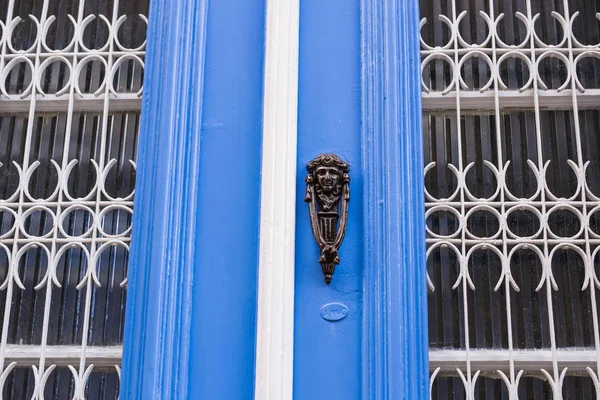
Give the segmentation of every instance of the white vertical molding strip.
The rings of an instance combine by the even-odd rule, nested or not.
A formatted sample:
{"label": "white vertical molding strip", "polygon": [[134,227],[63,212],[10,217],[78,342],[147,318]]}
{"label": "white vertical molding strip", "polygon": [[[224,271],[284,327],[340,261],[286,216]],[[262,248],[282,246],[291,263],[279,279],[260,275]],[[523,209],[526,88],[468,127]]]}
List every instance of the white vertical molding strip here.
{"label": "white vertical molding strip", "polygon": [[295,239],[296,175],[299,23],[299,0],[266,0],[266,27],[263,108],[263,129],[260,244],[258,282],[258,307],[255,400],[292,400],[293,365],[294,293]]}

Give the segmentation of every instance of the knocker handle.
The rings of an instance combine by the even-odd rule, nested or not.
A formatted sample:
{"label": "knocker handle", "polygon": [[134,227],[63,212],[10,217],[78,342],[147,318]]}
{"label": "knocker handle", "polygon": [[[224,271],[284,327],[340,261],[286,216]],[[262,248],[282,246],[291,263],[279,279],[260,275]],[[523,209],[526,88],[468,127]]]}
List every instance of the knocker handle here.
{"label": "knocker handle", "polygon": [[309,206],[309,214],[313,235],[320,249],[320,256],[319,260],[326,283],[330,284],[336,265],[340,263],[338,252],[344,238],[348,220],[349,184],[350,180],[349,173],[350,165],[334,154],[321,154],[307,164],[308,174],[305,179],[306,185],[306,195],[305,200]]}

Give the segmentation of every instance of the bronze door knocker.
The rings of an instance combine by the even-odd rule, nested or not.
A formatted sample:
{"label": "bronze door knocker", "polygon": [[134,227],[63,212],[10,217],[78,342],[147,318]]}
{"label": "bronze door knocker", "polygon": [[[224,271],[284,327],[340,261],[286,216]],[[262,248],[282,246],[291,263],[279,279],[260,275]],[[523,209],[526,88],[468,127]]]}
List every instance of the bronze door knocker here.
{"label": "bronze door knocker", "polygon": [[343,241],[346,229],[348,216],[348,203],[350,198],[349,187],[350,178],[349,173],[350,165],[334,154],[321,154],[307,164],[308,174],[305,179],[306,185],[306,195],[305,200],[309,205],[309,211],[312,230],[315,239],[320,249],[320,261],[326,284],[330,284],[336,265],[340,263],[338,251]]}

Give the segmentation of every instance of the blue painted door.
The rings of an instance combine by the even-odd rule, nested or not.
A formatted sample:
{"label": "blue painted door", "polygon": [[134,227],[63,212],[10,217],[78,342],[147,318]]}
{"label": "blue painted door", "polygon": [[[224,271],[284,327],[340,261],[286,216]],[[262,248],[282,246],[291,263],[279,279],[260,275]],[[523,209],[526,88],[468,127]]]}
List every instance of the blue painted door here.
{"label": "blue painted door", "polygon": [[[338,0],[307,0],[300,3],[299,98],[298,121],[298,153],[296,247],[294,363],[294,400],[336,399],[351,400],[361,398],[362,264],[363,220],[361,154],[361,104],[360,3],[356,1]],[[330,285],[326,285],[319,263],[319,250],[312,235],[307,205],[304,201],[306,164],[318,154],[330,152],[336,154],[350,164],[350,189],[349,218],[346,236],[340,250],[341,263],[337,266]],[[343,303],[349,310],[347,317],[335,322],[328,321],[320,315],[324,304]]]}
{"label": "blue painted door", "polygon": [[[293,394],[294,400],[427,399],[428,380],[425,323],[424,234],[423,207],[421,140],[420,112],[417,0],[301,0],[300,9],[297,206]],[[261,128],[265,35],[265,1],[152,0],[144,88],[146,94],[141,132],[130,270],[121,398],[252,399],[255,381],[257,301]],[[351,165],[349,220],[346,236],[339,253],[341,259],[330,285],[326,285],[319,263],[319,250],[313,238],[304,197],[306,163],[320,153],[335,153]],[[343,320],[330,321],[321,317],[322,308],[336,302],[349,311]],[[274,389],[289,390],[288,376],[283,376]],[[268,356],[279,357],[281,348],[269,348]]]}

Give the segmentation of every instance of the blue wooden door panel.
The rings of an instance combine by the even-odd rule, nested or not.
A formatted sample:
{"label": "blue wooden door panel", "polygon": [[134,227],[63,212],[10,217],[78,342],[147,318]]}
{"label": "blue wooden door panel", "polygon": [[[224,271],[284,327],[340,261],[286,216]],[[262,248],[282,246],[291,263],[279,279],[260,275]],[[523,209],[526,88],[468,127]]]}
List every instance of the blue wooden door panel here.
{"label": "blue wooden door panel", "polygon": [[264,45],[264,0],[151,0],[144,107],[139,150],[139,170],[137,183],[124,354],[122,399],[204,399],[237,400],[253,398],[257,284],[257,254],[259,211],[262,96]]}
{"label": "blue wooden door panel", "polygon": [[[362,255],[363,240],[360,102],[360,14],[359,3],[345,0],[305,0],[300,5],[299,103],[298,116],[298,152],[296,253],[295,331],[294,360],[294,400],[330,399],[351,400],[361,398]],[[326,152],[334,152],[351,164],[349,221],[346,236],[340,251],[341,263],[337,266],[330,285],[326,286],[319,262],[319,252],[311,231],[307,206],[304,202],[306,163],[317,155]],[[321,318],[321,306],[332,302],[341,302],[349,308],[348,317],[332,323]]]}
{"label": "blue wooden door panel", "polygon": [[198,202],[196,246],[198,250],[198,266],[194,277],[192,321],[193,340],[190,347],[190,372],[189,387],[190,399],[242,400],[253,398],[257,300],[257,278],[261,152],[264,27],[264,0],[219,0],[210,3],[208,16],[202,134],[198,185],[201,196]]}

